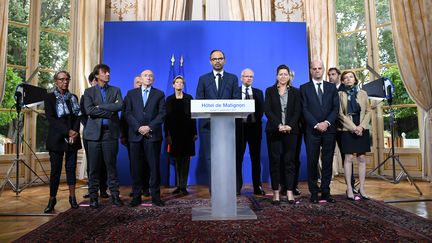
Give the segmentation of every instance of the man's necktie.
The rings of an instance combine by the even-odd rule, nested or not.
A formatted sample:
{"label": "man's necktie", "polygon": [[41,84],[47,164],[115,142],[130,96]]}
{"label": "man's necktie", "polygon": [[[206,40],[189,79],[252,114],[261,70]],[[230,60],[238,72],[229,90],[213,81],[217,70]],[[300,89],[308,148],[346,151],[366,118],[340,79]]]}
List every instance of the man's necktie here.
{"label": "man's necktie", "polygon": [[144,89],[143,92],[143,104],[145,108],[145,106],[148,98],[148,94],[149,90],[148,89]]}
{"label": "man's necktie", "polygon": [[318,98],[321,106],[323,101],[323,99],[322,101],[323,97],[323,92],[321,88],[321,84],[323,83],[317,83],[318,87]]}
{"label": "man's necktie", "polygon": [[[255,114],[253,113],[251,114],[249,114],[246,120],[249,123],[255,122],[256,118],[255,120]],[[251,97],[249,91],[249,87],[246,87],[245,92],[245,99],[247,100],[251,99]]]}
{"label": "man's necktie", "polygon": [[221,88],[222,76],[219,72],[216,76],[217,76],[217,87],[218,93]]}
{"label": "man's necktie", "polygon": [[245,99],[251,99],[249,91],[249,87],[246,87],[245,92]]}

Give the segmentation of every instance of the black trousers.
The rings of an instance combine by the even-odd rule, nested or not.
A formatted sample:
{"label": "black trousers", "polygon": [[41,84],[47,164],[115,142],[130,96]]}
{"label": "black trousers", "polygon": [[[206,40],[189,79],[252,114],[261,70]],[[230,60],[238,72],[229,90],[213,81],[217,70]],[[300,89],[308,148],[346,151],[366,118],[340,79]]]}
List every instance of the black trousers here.
{"label": "black trousers", "polygon": [[176,183],[178,188],[184,189],[187,187],[188,175],[190,164],[190,157],[188,156],[186,157],[175,157],[174,160],[176,172]]}
{"label": "black trousers", "polygon": [[107,175],[108,179],[107,180],[110,191],[112,196],[119,196],[119,183],[117,175],[117,168],[116,168],[118,148],[118,140],[111,138],[109,130],[106,130],[102,132],[100,140],[94,141],[89,140],[88,143],[89,155],[90,172],[89,189],[89,193],[91,198],[98,198],[97,192],[99,188],[100,182],[100,173],[103,162],[106,167]]}
{"label": "black trousers", "polygon": [[[160,200],[160,161],[161,141],[149,141],[148,139],[144,139],[140,142],[130,142],[131,161],[132,171],[132,177],[133,183],[132,187],[134,195],[134,197],[138,197],[142,195],[144,181],[149,180],[150,192],[151,192],[152,200]],[[150,177],[149,179],[145,177],[145,171],[147,167],[150,172]]]}
{"label": "black trousers", "polygon": [[[285,184],[288,190],[294,190],[295,164],[295,155],[297,144],[297,134],[270,133],[267,133],[267,142],[269,159],[271,182],[272,190],[278,190],[280,184]],[[281,183],[280,179],[283,172],[285,181]]]}
{"label": "black trousers", "polygon": [[[296,148],[294,164],[295,166],[295,172],[293,189],[298,188],[299,177],[300,175],[301,159],[300,161],[301,149],[302,145],[303,133],[299,133],[297,136],[297,144]],[[280,179],[282,191],[286,191],[287,187],[285,184],[285,175],[284,173],[280,173],[281,177]]]}
{"label": "black trousers", "polygon": [[241,120],[236,122],[236,180],[237,192],[240,192],[243,185],[242,171],[242,167],[246,145],[249,144],[249,152],[251,160],[252,174],[252,180],[254,189],[260,188],[261,184],[261,163],[260,159],[261,153],[262,128],[260,123],[252,123],[242,122],[243,119],[239,119]]}
{"label": "black trousers", "polygon": [[61,151],[49,151],[51,169],[50,176],[50,197],[56,197],[60,181],[61,172],[62,172],[63,157],[65,157],[65,162],[66,176],[67,184],[70,186],[76,184],[76,173],[77,155],[77,151],[69,151],[65,152]]}
{"label": "black trousers", "polygon": [[308,183],[309,191],[313,194],[318,193],[317,178],[318,180],[318,162],[321,149],[322,168],[321,175],[321,192],[325,194],[330,193],[330,185],[332,173],[332,168],[333,158],[336,140],[336,133],[322,133],[315,131],[306,131],[305,136],[308,166]]}
{"label": "black trousers", "polygon": [[[143,182],[143,191],[145,192],[149,190],[149,185],[150,171],[147,165],[145,165],[144,174],[144,178],[146,178]],[[128,141],[125,145],[127,149],[128,156],[129,162],[130,175],[132,176],[132,165],[131,158],[130,145]]]}
{"label": "black trousers", "polygon": [[[101,167],[99,173],[99,188],[101,192],[105,192],[107,189],[107,172],[106,168],[105,163],[101,162]],[[87,163],[87,169],[86,167],[88,177],[90,177],[90,169],[89,160],[88,141],[85,139],[83,139],[83,143],[85,151]]]}

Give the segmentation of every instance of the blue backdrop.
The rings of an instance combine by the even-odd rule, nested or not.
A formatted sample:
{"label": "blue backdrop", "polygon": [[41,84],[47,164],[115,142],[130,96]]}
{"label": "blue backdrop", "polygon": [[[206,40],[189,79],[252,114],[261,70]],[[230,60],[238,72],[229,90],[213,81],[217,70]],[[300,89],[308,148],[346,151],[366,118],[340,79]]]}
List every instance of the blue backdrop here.
{"label": "blue backdrop", "polygon": [[[224,51],[226,59],[225,70],[235,74],[239,77],[241,72],[244,68],[251,68],[256,73],[253,86],[263,90],[275,83],[276,77],[276,67],[281,64],[287,64],[295,73],[294,86],[298,87],[309,80],[308,69],[308,56],[306,27],[305,23],[259,22],[209,21],[181,21],[177,22],[163,21],[149,21],[147,22],[109,22],[105,23],[103,62],[111,66],[111,79],[110,84],[121,88],[123,96],[133,87],[133,78],[146,69],[152,69],[155,75],[154,87],[162,90],[168,93],[172,93],[170,73],[170,58],[174,54],[176,61],[175,73],[177,72],[180,55],[184,57],[184,75],[186,79],[186,88],[188,93],[194,97],[199,76],[211,71],[209,56],[212,49],[220,49]],[[189,184],[207,184],[207,177],[204,160],[198,156],[199,146],[199,140],[196,144],[197,157],[192,157],[189,176]],[[120,146],[118,158],[118,169],[121,184],[130,184],[129,163],[125,146]],[[163,184],[174,185],[174,171],[167,155],[163,152],[161,156],[161,178]],[[262,182],[270,182],[266,141],[263,135],[261,152],[262,174]],[[248,151],[246,151],[243,169],[245,183],[251,183],[251,169]],[[306,179],[306,159],[303,145],[301,160],[302,164],[301,173],[301,179]],[[264,117],[263,122],[265,127],[266,118]]]}

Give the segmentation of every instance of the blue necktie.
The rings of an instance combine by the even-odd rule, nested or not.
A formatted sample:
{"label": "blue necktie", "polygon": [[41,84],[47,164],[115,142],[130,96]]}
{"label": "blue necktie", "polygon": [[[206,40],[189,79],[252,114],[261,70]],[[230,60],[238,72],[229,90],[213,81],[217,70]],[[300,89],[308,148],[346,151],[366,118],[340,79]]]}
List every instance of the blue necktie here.
{"label": "blue necktie", "polygon": [[145,108],[145,106],[148,98],[148,94],[149,90],[148,89],[144,89],[143,92],[143,104]]}

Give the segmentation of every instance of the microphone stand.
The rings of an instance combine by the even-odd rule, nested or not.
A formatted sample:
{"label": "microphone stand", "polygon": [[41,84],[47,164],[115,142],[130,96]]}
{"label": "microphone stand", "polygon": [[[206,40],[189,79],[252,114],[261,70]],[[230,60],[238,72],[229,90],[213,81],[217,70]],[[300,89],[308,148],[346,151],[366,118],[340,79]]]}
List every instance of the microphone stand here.
{"label": "microphone stand", "polygon": [[[409,174],[399,159],[399,155],[395,155],[394,136],[395,129],[394,125],[395,121],[394,109],[392,106],[392,100],[391,95],[388,101],[390,113],[390,124],[389,122],[390,130],[391,143],[390,150],[390,156],[389,156],[383,161],[378,164],[379,165],[367,174],[370,175],[375,175],[383,179],[391,182],[395,184],[397,184],[406,177],[410,184],[415,186],[416,189],[420,195],[424,195]],[[392,177],[390,180],[381,175],[375,174],[373,173],[376,171],[386,163],[386,162],[391,159],[392,163]],[[396,162],[397,162],[401,169],[401,171],[396,177]]]}

